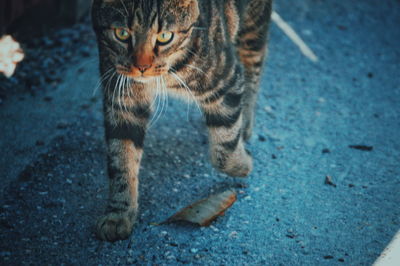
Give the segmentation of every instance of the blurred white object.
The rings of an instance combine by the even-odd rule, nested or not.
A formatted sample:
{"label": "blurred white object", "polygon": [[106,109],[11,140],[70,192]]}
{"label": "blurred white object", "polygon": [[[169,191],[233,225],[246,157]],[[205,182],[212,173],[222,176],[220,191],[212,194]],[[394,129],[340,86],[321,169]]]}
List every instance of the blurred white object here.
{"label": "blurred white object", "polygon": [[271,17],[272,21],[274,21],[281,30],[298,46],[303,55],[310,59],[311,61],[316,62],[318,61],[318,58],[314,53],[301,38],[294,30],[291,26],[282,19],[279,14],[274,11],[273,10]]}
{"label": "blurred white object", "polygon": [[395,236],[391,242],[385,249],[377,260],[373,265],[374,266],[396,266],[400,265],[400,230]]}
{"label": "blurred white object", "polygon": [[24,54],[21,48],[19,43],[14,40],[10,35],[6,35],[0,38],[0,73],[2,73],[8,78],[12,76],[13,75],[16,68],[17,64],[23,60],[24,56]]}

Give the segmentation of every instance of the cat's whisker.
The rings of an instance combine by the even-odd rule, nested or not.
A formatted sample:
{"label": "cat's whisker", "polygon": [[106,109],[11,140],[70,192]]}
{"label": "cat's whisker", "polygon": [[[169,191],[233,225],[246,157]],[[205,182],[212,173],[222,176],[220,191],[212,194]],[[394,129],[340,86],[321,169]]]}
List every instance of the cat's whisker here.
{"label": "cat's whisker", "polygon": [[158,93],[158,95],[160,103],[160,107],[161,109],[157,115],[156,119],[153,121],[151,126],[155,125],[157,121],[161,118],[164,112],[165,106],[166,93],[161,83],[161,79],[160,77],[156,77],[157,87],[159,88]]}
{"label": "cat's whisker", "polygon": [[121,77],[118,82],[117,85],[117,97],[119,108],[122,109],[121,98],[121,87],[124,76],[122,74]]}
{"label": "cat's whisker", "polygon": [[[191,101],[192,100],[188,98],[187,102],[186,100],[187,104],[187,121],[189,121],[190,104]],[[178,81],[179,85],[181,88],[186,90],[187,89],[183,87],[181,82],[180,81],[176,79],[177,78],[173,76],[174,79]],[[176,70],[175,69],[171,67],[172,70],[176,72]]]}
{"label": "cat's whisker", "polygon": [[[103,87],[104,93],[107,95],[109,95],[108,91],[109,91],[110,84],[113,78],[115,77],[116,73],[115,71],[108,79],[108,80],[104,86]],[[107,96],[108,98],[109,100],[109,96]]]}
{"label": "cat's whisker", "polygon": [[[113,121],[116,126],[117,122],[117,119],[115,115],[114,102],[115,104],[115,96],[116,88],[115,86],[118,81],[118,80],[120,77],[118,73],[116,72],[115,72],[112,79],[110,79],[107,90],[109,91],[113,90],[112,92],[111,105],[111,116]],[[109,95],[111,95],[111,92],[108,92]],[[113,81],[114,80],[116,81]]]}
{"label": "cat's whisker", "polygon": [[195,97],[191,91],[191,90],[185,82],[181,79],[179,75],[172,71],[172,72],[169,73],[183,86],[191,97],[193,101],[196,105],[199,111],[201,111],[201,109],[197,102]]}
{"label": "cat's whisker", "polygon": [[168,91],[168,88],[167,88],[165,80],[163,76],[160,77],[160,78],[162,86],[163,86],[166,96],[166,99],[167,109],[169,105]]}
{"label": "cat's whisker", "polygon": [[100,78],[97,82],[94,88],[93,87],[92,97],[95,96],[98,90],[103,84],[103,83],[108,77],[108,75],[105,75],[101,77]]}
{"label": "cat's whisker", "polygon": [[[153,98],[152,96],[152,102],[149,108],[150,110],[154,110],[153,109],[156,103],[156,96],[154,96]],[[155,84],[155,80],[152,80],[153,86]],[[154,94],[156,95],[156,93]]]}
{"label": "cat's whisker", "polygon": [[168,105],[168,93],[167,89],[165,85],[162,81],[162,77],[159,78],[161,87],[164,95],[164,102],[165,108],[164,115],[167,111]]}
{"label": "cat's whisker", "polygon": [[156,118],[158,115],[158,109],[160,105],[160,100],[158,96],[159,90],[157,79],[156,79],[152,82],[154,83],[155,81],[155,90],[156,88],[155,96],[153,102],[154,103],[156,104],[156,109],[154,111],[153,116],[150,121],[149,124],[149,130],[153,125],[155,123],[153,123]]}
{"label": "cat's whisker", "polygon": [[120,10],[114,7],[109,7],[111,8],[119,13],[124,17],[126,17],[126,15]]}
{"label": "cat's whisker", "polygon": [[129,76],[128,81],[128,86],[127,84],[128,88],[127,86],[128,97],[131,99],[133,98],[132,91],[132,82],[133,82],[131,78]]}
{"label": "cat's whisker", "polygon": [[107,82],[105,87],[104,89],[108,94],[108,90],[109,91],[112,84],[112,80],[119,74],[116,72],[114,72],[110,77]]}
{"label": "cat's whisker", "polygon": [[127,81],[128,77],[126,76],[124,76],[124,80],[122,90],[122,99],[124,100],[122,100],[125,111],[129,112],[128,111],[128,108],[126,102],[126,93]]}
{"label": "cat's whisker", "polygon": [[188,67],[194,69],[205,75],[207,74],[201,69],[195,66],[188,64],[185,65]]}
{"label": "cat's whisker", "polygon": [[127,89],[126,87],[127,93],[127,97],[130,99],[128,100],[132,100],[134,98],[132,92],[132,80],[129,76],[127,79]]}
{"label": "cat's whisker", "polygon": [[[184,65],[190,68],[194,69],[205,75],[207,75],[203,70],[197,67],[190,64],[188,64]],[[197,88],[201,87],[202,89],[202,84],[197,84],[196,86]],[[175,70],[172,66],[171,69],[176,73],[177,73],[176,68]],[[191,90],[190,91],[191,93]],[[193,97],[194,99],[194,96]]]}
{"label": "cat's whisker", "polygon": [[157,115],[154,120],[152,124],[152,126],[156,124],[156,123],[160,118],[162,115],[162,114],[164,107],[163,97],[163,93],[160,81],[161,80],[157,77],[156,79],[158,91],[158,95],[157,96],[159,100],[159,107]]}
{"label": "cat's whisker", "polygon": [[168,93],[166,88],[162,82],[162,78],[161,77],[159,78],[161,87],[163,92],[164,102],[164,107],[165,107],[163,115],[164,114],[167,112],[168,104]]}
{"label": "cat's whisker", "polygon": [[199,57],[199,55],[194,52],[190,49],[185,47],[184,50],[185,50],[189,53],[191,54],[198,59],[204,62],[204,60],[203,59]]}
{"label": "cat's whisker", "polygon": [[112,106],[111,108],[113,116],[114,116],[115,112],[114,106],[115,104],[115,95],[117,91],[118,87],[117,89],[118,85],[117,84],[118,84],[121,78],[121,76],[122,75],[118,74],[116,83],[115,87],[114,88],[112,99]]}
{"label": "cat's whisker", "polygon": [[161,110],[160,110],[158,118],[154,123],[155,124],[162,116],[164,111],[165,105],[165,96],[163,88],[161,85],[160,79],[157,76],[157,81],[159,85],[160,91]]}
{"label": "cat's whisker", "polygon": [[92,96],[95,96],[98,90],[102,85],[104,86],[103,82],[110,77],[111,73],[113,70],[112,66],[111,68],[107,70],[104,74],[100,76],[100,78],[95,87],[93,91]]}
{"label": "cat's whisker", "polygon": [[129,14],[129,13],[127,9],[125,4],[124,4],[123,0],[120,0],[120,1],[122,4],[126,12],[126,15],[128,18]]}
{"label": "cat's whisker", "polygon": [[99,59],[97,58],[90,58],[92,59],[88,59],[80,63],[73,68],[75,68],[75,72],[77,72],[81,70],[81,69],[85,67],[89,64],[94,63],[98,64],[99,63]]}
{"label": "cat's whisker", "polygon": [[120,100],[122,104],[121,107],[121,109],[125,109],[123,110],[128,111],[126,104],[125,97],[125,91],[126,81],[126,77],[124,74],[122,80],[121,85],[121,89]]}

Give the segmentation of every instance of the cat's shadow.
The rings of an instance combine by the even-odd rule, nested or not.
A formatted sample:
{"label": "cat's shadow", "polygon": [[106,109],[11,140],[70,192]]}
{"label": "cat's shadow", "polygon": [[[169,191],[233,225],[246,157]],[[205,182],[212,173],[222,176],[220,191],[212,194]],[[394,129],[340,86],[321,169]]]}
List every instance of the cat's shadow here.
{"label": "cat's shadow", "polygon": [[140,216],[141,220],[154,219],[160,219],[166,216],[173,209],[185,202],[192,199],[191,195],[196,195],[196,191],[200,190],[200,185],[204,186],[205,176],[211,177],[212,168],[208,160],[208,149],[207,132],[201,117],[197,115],[193,117],[178,119],[171,123],[167,120],[168,114],[149,132],[145,144],[144,153],[140,173]]}
{"label": "cat's shadow", "polygon": [[[158,122],[155,128],[150,130],[146,139],[139,180],[139,190],[140,194],[139,201],[139,223],[145,223],[160,222],[167,218],[179,209],[213,193],[242,183],[244,180],[237,180],[220,173],[212,167],[209,158],[209,148],[207,128],[200,113],[192,111],[188,114],[183,106],[172,106],[178,103],[173,101],[171,110]],[[171,117],[174,117],[172,122]]]}

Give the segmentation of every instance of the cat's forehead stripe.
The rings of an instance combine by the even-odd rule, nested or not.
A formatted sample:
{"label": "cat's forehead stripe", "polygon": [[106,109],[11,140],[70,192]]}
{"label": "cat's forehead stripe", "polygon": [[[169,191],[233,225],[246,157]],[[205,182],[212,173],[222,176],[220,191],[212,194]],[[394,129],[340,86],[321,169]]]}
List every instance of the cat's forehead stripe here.
{"label": "cat's forehead stripe", "polygon": [[141,1],[138,3],[133,3],[133,6],[132,11],[134,15],[133,18],[132,25],[137,25],[151,27],[154,23],[158,13],[157,2],[158,1],[152,1],[146,0],[148,1]]}

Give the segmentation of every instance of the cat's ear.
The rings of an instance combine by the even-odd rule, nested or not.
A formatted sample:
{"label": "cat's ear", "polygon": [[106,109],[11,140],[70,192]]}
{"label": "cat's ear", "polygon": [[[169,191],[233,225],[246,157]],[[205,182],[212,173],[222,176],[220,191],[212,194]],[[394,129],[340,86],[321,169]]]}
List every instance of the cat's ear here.
{"label": "cat's ear", "polygon": [[197,0],[179,0],[179,6],[185,8],[186,8],[192,5],[198,5]]}

